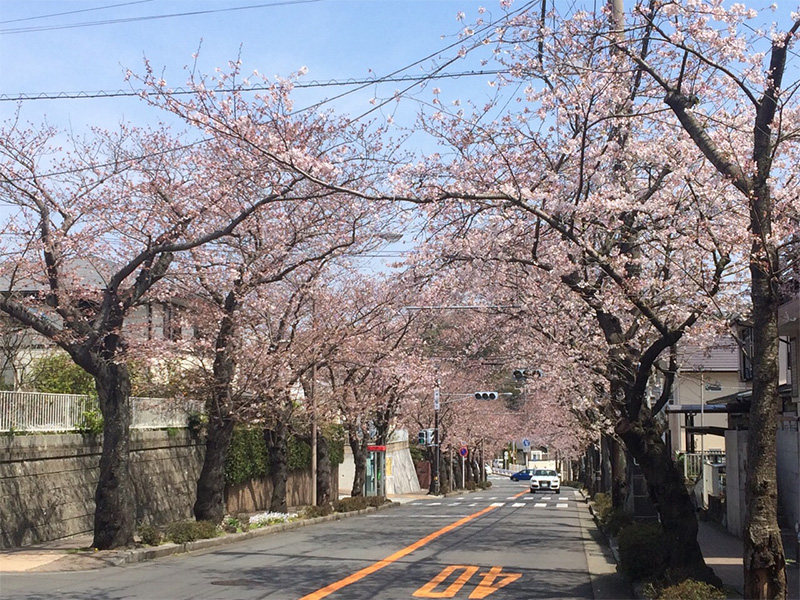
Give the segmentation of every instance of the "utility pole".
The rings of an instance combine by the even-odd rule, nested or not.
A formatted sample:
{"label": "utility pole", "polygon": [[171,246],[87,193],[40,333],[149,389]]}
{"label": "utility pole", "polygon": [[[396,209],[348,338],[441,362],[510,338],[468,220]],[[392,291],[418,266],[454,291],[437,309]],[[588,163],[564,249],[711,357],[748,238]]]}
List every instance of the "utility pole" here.
{"label": "utility pole", "polygon": [[439,445],[440,443],[439,428],[440,392],[438,379],[434,388],[434,466],[433,470],[434,490],[434,495],[439,495],[440,487],[439,475],[440,471],[440,458]]}
{"label": "utility pole", "polygon": [[[316,385],[317,360],[315,355],[312,365],[310,390],[311,400],[311,473],[312,477],[311,488],[311,506],[317,506],[317,473],[318,469],[317,458],[317,410],[315,389]],[[311,311],[312,309],[312,331],[315,325],[315,301],[312,297]]]}

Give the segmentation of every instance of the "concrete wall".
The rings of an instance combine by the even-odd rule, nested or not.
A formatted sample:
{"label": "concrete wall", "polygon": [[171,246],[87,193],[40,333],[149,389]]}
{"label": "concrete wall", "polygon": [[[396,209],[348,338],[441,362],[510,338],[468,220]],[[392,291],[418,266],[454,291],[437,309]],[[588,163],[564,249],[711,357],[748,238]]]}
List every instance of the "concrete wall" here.
{"label": "concrete wall", "polygon": [[[94,495],[98,478],[102,436],[86,437],[79,434],[56,434],[0,437],[0,547],[14,547],[27,545],[93,531]],[[164,431],[133,431],[131,437],[131,472],[134,491],[136,522],[160,524],[192,517],[196,481],[202,464],[204,446],[195,442],[184,429],[170,432]]]}
{"label": "concrete wall", "polygon": [[791,416],[784,416],[779,421],[777,429],[777,461],[778,483],[779,511],[785,519],[783,525],[793,531],[795,523],[800,523],[800,418]]}
{"label": "concrete wall", "polygon": [[[98,478],[102,436],[86,437],[78,434],[0,436],[0,548],[19,547],[93,531],[94,518],[94,496]],[[203,443],[197,443],[186,430],[132,430],[130,459],[136,522],[160,525],[180,520],[193,518],[192,511],[205,448]],[[227,495],[229,513],[261,511],[268,507],[271,488],[264,481],[234,487]],[[311,479],[310,472],[290,474],[287,489],[287,502],[291,507],[310,503]],[[332,477],[333,493],[337,495],[338,473],[334,467]]]}
{"label": "concrete wall", "polygon": [[747,465],[747,438],[748,432],[744,430],[728,430],[725,435],[726,445],[726,489],[725,496],[726,506],[727,530],[738,537],[742,537],[745,520],[746,501],[745,496],[745,481]]}
{"label": "concrete wall", "polygon": [[[398,431],[393,434],[391,443],[387,444],[386,463],[386,494],[394,494],[413,493],[420,490],[420,485],[416,470],[409,449],[407,431]],[[353,456],[349,446],[345,444],[343,464],[339,467],[338,484],[340,493],[349,496],[352,490],[353,481],[355,476],[355,468]]]}

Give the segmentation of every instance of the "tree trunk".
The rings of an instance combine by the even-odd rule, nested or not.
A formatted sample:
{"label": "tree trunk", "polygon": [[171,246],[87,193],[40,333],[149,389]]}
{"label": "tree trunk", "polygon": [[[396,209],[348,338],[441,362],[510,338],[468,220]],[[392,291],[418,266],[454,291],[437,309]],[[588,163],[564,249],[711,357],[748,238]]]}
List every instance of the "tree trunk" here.
{"label": "tree trunk", "polygon": [[362,439],[356,431],[348,430],[348,438],[350,447],[353,455],[355,466],[355,471],[353,485],[351,491],[351,497],[363,496],[365,488],[366,478],[367,447],[368,443],[366,439]]}
{"label": "tree trunk", "polygon": [[317,479],[316,483],[317,489],[317,506],[327,506],[331,501],[331,481],[332,471],[328,440],[323,436],[318,435],[317,440]]}
{"label": "tree trunk", "polygon": [[133,494],[129,471],[129,433],[131,421],[130,390],[130,376],[125,362],[104,361],[95,375],[98,398],[103,417],[103,440],[98,479],[95,495],[95,510],[93,547],[102,550],[124,547],[133,543],[134,525]]}
{"label": "tree trunk", "polygon": [[224,517],[226,510],[224,493],[225,487],[225,466],[227,454],[233,437],[234,423],[233,418],[210,414],[207,430],[206,448],[203,466],[196,485],[197,495],[193,510],[194,515],[197,521],[205,520],[220,523]]}
{"label": "tree trunk", "polygon": [[720,587],[722,582],[705,563],[697,538],[698,528],[695,510],[685,486],[683,478],[659,434],[659,428],[643,408],[639,420],[634,422],[622,420],[617,424],[617,432],[624,442],[628,450],[638,463],[644,474],[651,500],[657,508],[665,534],[669,567],[687,573],[693,578]]}
{"label": "tree trunk", "polygon": [[224,315],[220,322],[216,337],[213,370],[213,388],[211,398],[207,405],[207,413],[209,418],[204,463],[196,485],[197,495],[193,511],[196,519],[220,523],[226,511],[224,495],[225,489],[224,471],[227,454],[232,440],[234,424],[231,389],[236,369],[233,350],[236,325],[233,317],[239,306],[237,292],[242,282],[237,280],[236,289],[226,293],[223,305]]}
{"label": "tree trunk", "polygon": [[751,294],[753,309],[753,388],[748,430],[746,491],[747,505],[743,538],[744,544],[745,597],[761,599],[785,598],[787,594],[784,551],[777,519],[777,464],[776,432],[780,403],[778,391],[778,346],[777,315],[779,299],[778,280],[769,274],[778,266],[777,253],[772,242],[762,243],[771,238],[769,191],[764,183],[764,190],[758,189],[758,198],[753,200],[751,223],[753,228],[753,246],[751,250]]}
{"label": "tree trunk", "polygon": [[273,430],[265,430],[264,436],[268,449],[270,464],[270,476],[272,484],[272,493],[269,510],[275,512],[287,513],[287,502],[286,498],[288,471],[287,443],[288,433],[287,426],[280,420]]}

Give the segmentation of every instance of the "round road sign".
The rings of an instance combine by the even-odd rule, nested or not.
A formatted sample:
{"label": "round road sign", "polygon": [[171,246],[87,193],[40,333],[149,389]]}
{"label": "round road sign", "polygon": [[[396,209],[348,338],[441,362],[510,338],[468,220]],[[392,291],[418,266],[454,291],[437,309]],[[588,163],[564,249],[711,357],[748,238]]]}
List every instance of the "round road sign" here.
{"label": "round road sign", "polygon": [[462,446],[459,451],[459,453],[462,457],[466,457],[468,453],[468,450],[466,446]]}

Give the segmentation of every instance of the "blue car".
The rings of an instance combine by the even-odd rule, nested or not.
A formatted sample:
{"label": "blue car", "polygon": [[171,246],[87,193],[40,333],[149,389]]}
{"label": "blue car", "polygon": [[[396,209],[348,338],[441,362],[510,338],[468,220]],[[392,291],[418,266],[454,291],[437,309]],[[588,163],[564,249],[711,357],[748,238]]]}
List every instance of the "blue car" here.
{"label": "blue car", "polygon": [[531,480],[533,474],[533,470],[529,469],[524,469],[515,473],[510,476],[511,481]]}

